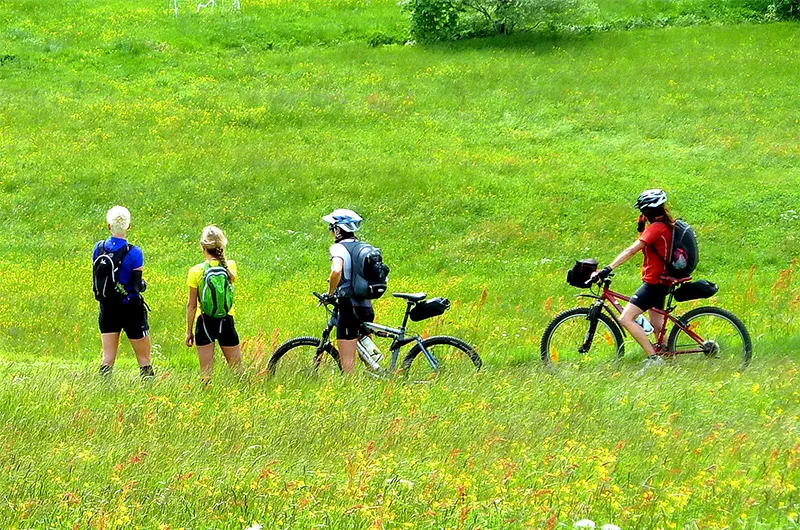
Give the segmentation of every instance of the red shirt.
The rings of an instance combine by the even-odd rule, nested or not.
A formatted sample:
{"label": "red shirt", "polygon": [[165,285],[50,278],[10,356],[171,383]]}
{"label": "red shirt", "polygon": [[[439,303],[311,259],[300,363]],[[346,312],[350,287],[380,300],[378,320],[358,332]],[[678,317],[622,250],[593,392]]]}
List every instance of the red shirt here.
{"label": "red shirt", "polygon": [[[672,229],[663,222],[656,222],[648,225],[642,234],[640,235],[639,240],[645,243],[643,251],[644,258],[642,268],[642,281],[649,284],[661,284],[661,276],[666,274],[666,265],[665,260],[671,248]],[[655,251],[659,255],[654,255]]]}

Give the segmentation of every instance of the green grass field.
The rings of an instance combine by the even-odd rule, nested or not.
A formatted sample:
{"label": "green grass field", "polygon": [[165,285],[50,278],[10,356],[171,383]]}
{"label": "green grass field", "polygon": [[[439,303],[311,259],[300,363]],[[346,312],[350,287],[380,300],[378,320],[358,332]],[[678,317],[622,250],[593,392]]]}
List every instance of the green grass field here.
{"label": "green grass field", "polygon": [[[800,97],[797,92],[798,24],[792,23],[693,26],[575,34],[531,34],[427,46],[369,46],[376,33],[404,40],[406,22],[395,2],[248,2],[239,16],[225,7],[194,15],[194,4],[181,2],[177,20],[166,2],[77,2],[55,6],[31,0],[0,3],[0,214],[6,243],[0,257],[0,525],[5,528],[244,528],[255,521],[267,527],[391,528],[568,527],[583,516],[629,528],[797,528],[798,426],[798,213]],[[754,366],[743,374],[710,370],[691,361],[637,378],[641,353],[631,346],[623,364],[546,372],[536,362],[542,330],[557,310],[575,305],[563,275],[576,258],[610,260],[636,236],[633,202],[642,188],[665,187],[675,211],[697,228],[702,258],[696,276],[715,280],[722,289],[712,301],[742,316],[754,339]],[[384,250],[393,290],[422,290],[457,302],[444,319],[418,324],[416,332],[449,332],[473,342],[486,363],[483,375],[412,386],[363,380],[262,378],[257,370],[276,344],[294,335],[319,333],[325,321],[309,292],[326,288],[329,237],[320,217],[335,207],[352,207],[366,218],[363,235]],[[106,236],[104,212],[118,202],[133,212],[130,240],[144,248],[157,382],[139,386],[129,345],[123,344],[113,385],[95,380],[100,348],[88,259],[93,243]],[[243,381],[231,380],[221,369],[209,390],[198,386],[196,353],[182,345],[187,271],[202,258],[197,242],[203,225],[214,222],[226,231],[241,274],[236,293],[237,323],[249,369]],[[598,20],[677,17],[711,3],[600,2]],[[376,304],[379,322],[398,324],[404,304],[387,297]],[[614,284],[625,293],[638,286],[638,260],[620,271]]]}

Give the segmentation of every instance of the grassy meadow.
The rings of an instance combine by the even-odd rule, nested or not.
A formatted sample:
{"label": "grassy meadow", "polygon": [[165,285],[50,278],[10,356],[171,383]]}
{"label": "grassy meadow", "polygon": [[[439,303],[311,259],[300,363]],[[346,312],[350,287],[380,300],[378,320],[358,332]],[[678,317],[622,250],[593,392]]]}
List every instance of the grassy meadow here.
{"label": "grassy meadow", "polygon": [[[629,528],[797,528],[799,285],[797,277],[800,96],[797,91],[800,34],[796,23],[648,27],[626,31],[536,33],[434,45],[404,45],[406,20],[394,1],[243,1],[240,15],[221,1],[213,14],[181,0],[177,19],[166,2],[78,1],[57,5],[34,0],[0,2],[0,216],[6,243],[0,257],[0,526],[7,528],[244,528],[251,524],[296,528],[562,528],[584,517]],[[746,373],[713,372],[689,361],[638,378],[640,351],[631,346],[623,364],[546,372],[537,362],[540,333],[556,311],[576,304],[563,276],[576,258],[610,260],[636,236],[632,202],[648,186],[667,189],[674,211],[696,227],[702,251],[697,277],[712,279],[722,287],[713,301],[743,318],[754,339],[754,364]],[[326,288],[329,238],[320,216],[337,207],[351,207],[366,217],[362,235],[384,251],[393,291],[420,290],[455,301],[446,317],[411,328],[422,333],[450,332],[476,345],[486,369],[476,378],[409,385],[358,379],[264,379],[258,368],[277,344],[294,335],[319,333],[325,321],[309,292]],[[104,212],[116,203],[132,210],[131,241],[143,247],[157,381],[139,385],[130,348],[123,342],[113,384],[95,379],[100,353],[89,261],[92,244],[106,236]],[[182,345],[187,269],[202,260],[198,234],[208,222],[225,229],[241,274],[236,293],[236,318],[249,371],[239,380],[220,370],[209,389],[198,385],[196,354]],[[711,2],[598,2],[592,23],[698,17],[706,21]],[[398,324],[404,304],[388,297],[375,304],[380,323]],[[638,287],[638,260],[620,270],[614,283],[623,293]],[[372,47],[381,34],[399,44]]]}

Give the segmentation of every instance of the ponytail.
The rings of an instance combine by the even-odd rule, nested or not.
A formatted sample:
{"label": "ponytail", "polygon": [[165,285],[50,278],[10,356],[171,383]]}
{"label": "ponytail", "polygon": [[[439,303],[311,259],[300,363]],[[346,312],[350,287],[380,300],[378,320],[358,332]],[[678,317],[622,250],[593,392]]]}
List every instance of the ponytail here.
{"label": "ponytail", "polygon": [[224,252],[227,243],[227,239],[222,231],[214,225],[209,225],[202,230],[201,242],[202,247],[213,257],[219,261],[221,266],[225,269],[228,275],[229,279],[233,280],[233,276],[228,267]]}

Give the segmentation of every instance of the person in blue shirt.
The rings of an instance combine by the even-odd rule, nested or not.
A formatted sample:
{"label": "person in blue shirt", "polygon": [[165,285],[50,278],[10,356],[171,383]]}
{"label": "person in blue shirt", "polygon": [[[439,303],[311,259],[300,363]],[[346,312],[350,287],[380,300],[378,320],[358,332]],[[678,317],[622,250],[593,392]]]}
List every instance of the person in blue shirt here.
{"label": "person in blue shirt", "polygon": [[105,298],[95,296],[100,300],[98,321],[103,351],[100,371],[101,375],[110,375],[117,356],[121,331],[124,330],[134,351],[140,368],[140,375],[144,378],[154,376],[150,355],[151,346],[147,308],[141,295],[147,285],[142,278],[144,259],[142,249],[127,242],[126,235],[130,225],[130,213],[125,207],[115,206],[108,211],[106,218],[111,237],[95,244],[93,255],[93,264],[102,255],[122,255],[117,274],[117,283],[122,287],[117,296]]}

